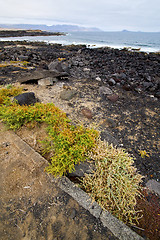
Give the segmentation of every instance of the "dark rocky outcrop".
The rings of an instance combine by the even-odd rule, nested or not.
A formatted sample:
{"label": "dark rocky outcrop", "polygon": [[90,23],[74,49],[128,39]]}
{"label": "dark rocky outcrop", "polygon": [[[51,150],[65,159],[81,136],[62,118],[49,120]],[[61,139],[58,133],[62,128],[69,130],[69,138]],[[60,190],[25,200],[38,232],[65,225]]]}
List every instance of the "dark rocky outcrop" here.
{"label": "dark rocky outcrop", "polygon": [[67,76],[69,75],[70,71],[68,64],[65,62],[57,60],[56,60],[52,62],[48,65],[48,69],[51,71],[55,71],[54,72],[60,73]]}
{"label": "dark rocky outcrop", "polygon": [[54,32],[50,32],[38,30],[0,30],[0,37],[15,37],[30,36],[49,36],[60,35],[64,35],[64,33]]}
{"label": "dark rocky outcrop", "polygon": [[58,78],[56,79],[63,77],[67,77],[68,75],[68,73],[55,71],[52,71],[42,69],[36,70],[29,72],[21,73],[17,79],[18,82],[23,83],[31,83],[36,82],[37,84],[38,80],[48,78],[48,77],[53,78]]}
{"label": "dark rocky outcrop", "polygon": [[85,174],[89,174],[93,172],[94,169],[95,171],[95,166],[93,162],[86,161],[84,162],[79,163],[81,164],[77,164],[75,165],[75,169],[72,173],[68,173],[68,176],[71,177],[84,177]]}
{"label": "dark rocky outcrop", "polygon": [[21,94],[13,98],[18,102],[19,105],[29,105],[34,104],[38,101],[37,100],[34,93],[32,92],[28,92]]}

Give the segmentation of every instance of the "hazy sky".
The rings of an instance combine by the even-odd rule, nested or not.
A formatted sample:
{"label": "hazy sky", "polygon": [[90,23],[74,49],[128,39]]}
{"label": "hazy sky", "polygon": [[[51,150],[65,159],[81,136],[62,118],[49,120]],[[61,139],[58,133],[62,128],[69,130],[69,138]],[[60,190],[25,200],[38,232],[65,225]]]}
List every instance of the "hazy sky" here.
{"label": "hazy sky", "polygon": [[85,26],[102,28],[100,29],[108,31],[114,30],[113,31],[126,29],[136,31],[160,31],[160,0],[0,0],[0,23],[22,23],[45,24],[49,25],[56,24],[75,24]]}

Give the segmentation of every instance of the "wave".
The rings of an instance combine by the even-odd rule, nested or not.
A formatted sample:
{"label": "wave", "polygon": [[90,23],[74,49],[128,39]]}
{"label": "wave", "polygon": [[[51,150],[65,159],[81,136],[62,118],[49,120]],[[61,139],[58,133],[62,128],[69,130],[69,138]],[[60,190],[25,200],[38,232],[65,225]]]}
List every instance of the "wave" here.
{"label": "wave", "polygon": [[88,47],[108,47],[121,49],[124,48],[141,48],[141,51],[150,52],[156,52],[160,51],[160,32],[159,34],[155,33],[129,33],[125,34],[122,32],[99,32],[101,33],[93,32],[69,32],[67,35],[63,36],[44,36],[34,37],[4,38],[6,39],[1,38],[0,41],[13,41],[17,40],[19,41],[23,40],[32,41],[43,41],[49,43],[58,43],[63,45],[78,44],[83,44],[87,46]]}

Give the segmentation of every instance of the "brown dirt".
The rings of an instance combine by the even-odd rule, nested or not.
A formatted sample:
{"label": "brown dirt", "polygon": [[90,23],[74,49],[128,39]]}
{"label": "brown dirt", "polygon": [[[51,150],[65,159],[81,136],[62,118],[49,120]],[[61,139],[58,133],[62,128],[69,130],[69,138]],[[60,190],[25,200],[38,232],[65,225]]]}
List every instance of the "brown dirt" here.
{"label": "brown dirt", "polygon": [[[71,197],[59,188],[49,175],[44,172],[44,161],[39,161],[40,157],[38,157],[38,162],[36,162],[36,153],[26,146],[24,147],[21,141],[10,131],[6,131],[2,124],[0,122],[0,166],[0,193],[0,240],[26,240],[30,239],[41,240],[62,240],[75,239],[80,240],[99,239],[116,239],[108,229],[103,227],[99,220],[95,218],[87,211],[82,207]],[[26,136],[24,132],[24,137]]]}
{"label": "brown dirt", "polygon": [[137,206],[137,210],[142,210],[143,216],[144,217],[139,220],[139,224],[137,225],[140,229],[136,232],[138,233],[142,236],[147,237],[152,240],[156,240],[160,239],[160,196],[157,195],[151,192],[146,188],[144,188],[142,192],[143,198],[139,199],[138,200]]}
{"label": "brown dirt", "polygon": [[[119,96],[119,100],[114,103],[108,100],[102,101],[99,95],[99,83],[95,81],[90,82],[85,79],[71,79],[68,83],[69,87],[77,91],[77,95],[69,101],[61,100],[60,93],[64,90],[63,87],[66,83],[62,81],[58,82],[53,86],[47,88],[34,85],[23,85],[23,87],[29,91],[34,91],[37,97],[44,103],[53,102],[58,107],[67,113],[68,117],[77,123],[81,123],[86,126],[93,127],[101,131],[107,130],[111,135],[115,137],[122,146],[135,157],[135,164],[139,172],[145,176],[145,182],[152,178],[158,181],[160,180],[159,163],[160,141],[160,133],[159,129],[160,123],[159,112],[160,102],[151,98],[151,97],[143,95],[144,96],[131,92],[127,92],[121,89],[113,88],[111,89]],[[87,108],[91,110],[93,116],[90,120],[82,114],[82,108]],[[140,150],[146,150],[149,156],[142,158],[140,155]],[[110,119],[115,123],[113,125],[107,120]]]}
{"label": "brown dirt", "polygon": [[[51,102],[67,113],[71,119],[77,123],[82,123],[87,126],[93,126],[98,129],[101,130],[107,129],[116,137],[121,135],[120,143],[124,143],[125,146],[128,146],[127,150],[134,154],[137,158],[136,161],[136,165],[142,170],[142,174],[146,172],[142,167],[147,166],[147,177],[146,179],[154,177],[154,173],[158,171],[158,161],[152,158],[157,152],[160,146],[158,136],[159,136],[158,127],[158,122],[159,120],[157,103],[154,104],[153,100],[146,97],[144,99],[139,96],[134,96],[134,94],[129,92],[125,93],[121,91],[116,91],[120,97],[119,101],[116,103],[107,102],[104,106],[98,99],[98,85],[96,82],[93,89],[92,85],[81,80],[82,81],[71,82],[70,84],[71,88],[77,89],[77,96],[68,102],[60,99],[60,94],[63,89],[63,83],[59,82],[54,86],[47,88],[42,88],[36,85],[23,85],[30,91],[34,91],[39,99],[44,103]],[[138,227],[145,230],[139,231],[140,234],[154,240],[159,239],[159,231],[156,222],[158,222],[159,215],[159,204],[153,204],[152,201],[142,200],[138,201],[137,207],[143,211],[143,217],[140,221]],[[17,132],[19,136],[38,151],[41,152],[41,148],[37,139],[45,137],[45,133],[41,130],[36,128],[29,130],[24,127]],[[87,107],[92,111],[94,115],[92,119],[89,119],[82,115],[80,109],[83,107]],[[109,123],[104,119],[109,117],[114,120],[116,124],[116,128],[110,127]],[[138,150],[145,150],[149,153],[149,157],[141,158]],[[83,99],[78,97],[83,88]],[[153,195],[158,202],[160,200],[153,194]],[[48,160],[50,156],[45,156]],[[149,166],[153,166],[149,170]],[[98,112],[97,109],[101,109]],[[134,230],[138,230],[135,227]]]}
{"label": "brown dirt", "polygon": [[[148,191],[150,190],[146,188],[144,188],[142,192],[142,196],[141,198],[137,198],[137,204],[136,209],[142,211],[143,217],[139,220],[139,224],[133,227],[129,226],[140,235],[151,240],[158,240],[160,236],[160,197],[152,192]],[[44,125],[43,127],[37,126],[32,129],[29,129],[24,126],[19,130],[17,132],[18,135],[31,146],[37,151],[42,154],[42,149],[41,145],[38,140],[38,139],[43,140],[43,136],[45,138],[46,134],[46,131],[44,130],[46,126]],[[45,153],[45,158],[49,160],[50,156],[52,155],[46,154]]]}

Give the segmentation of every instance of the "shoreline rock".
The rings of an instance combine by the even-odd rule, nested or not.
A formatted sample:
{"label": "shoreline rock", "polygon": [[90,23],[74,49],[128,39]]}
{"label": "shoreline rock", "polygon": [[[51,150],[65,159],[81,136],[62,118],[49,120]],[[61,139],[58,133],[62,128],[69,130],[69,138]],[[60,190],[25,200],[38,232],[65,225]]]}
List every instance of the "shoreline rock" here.
{"label": "shoreline rock", "polygon": [[0,30],[0,37],[15,37],[30,36],[54,36],[65,35],[64,33],[56,32],[50,32],[38,30],[13,30],[15,29],[11,30],[7,30],[7,29],[5,30]]}

